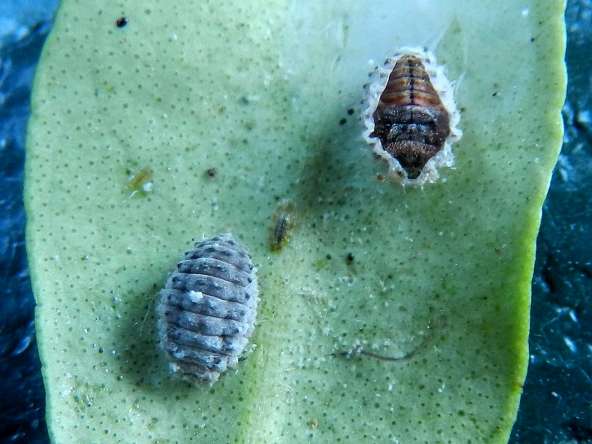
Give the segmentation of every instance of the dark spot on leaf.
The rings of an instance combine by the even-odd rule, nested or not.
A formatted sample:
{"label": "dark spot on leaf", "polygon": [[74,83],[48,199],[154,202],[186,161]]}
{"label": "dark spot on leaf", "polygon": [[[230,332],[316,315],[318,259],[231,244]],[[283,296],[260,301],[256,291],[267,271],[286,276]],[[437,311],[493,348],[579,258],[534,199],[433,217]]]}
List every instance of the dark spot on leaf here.
{"label": "dark spot on leaf", "polygon": [[217,172],[216,168],[209,168],[206,170],[206,174],[209,178],[213,178],[216,177],[217,173]]}
{"label": "dark spot on leaf", "polygon": [[122,28],[126,26],[128,23],[128,22],[127,18],[122,16],[117,19],[115,23],[118,28]]}

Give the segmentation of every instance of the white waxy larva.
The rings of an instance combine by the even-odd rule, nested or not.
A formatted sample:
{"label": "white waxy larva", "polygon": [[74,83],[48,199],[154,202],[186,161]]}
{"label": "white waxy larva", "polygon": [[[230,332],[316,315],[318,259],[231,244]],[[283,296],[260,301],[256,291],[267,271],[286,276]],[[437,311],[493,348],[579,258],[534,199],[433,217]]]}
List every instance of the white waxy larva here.
{"label": "white waxy larva", "polygon": [[160,346],[172,373],[183,378],[213,384],[222,373],[236,365],[247,345],[255,323],[258,294],[256,271],[248,254],[230,234],[222,234],[210,239],[196,243],[193,249],[187,252],[175,271],[168,278],[164,289],[160,291],[156,313]]}

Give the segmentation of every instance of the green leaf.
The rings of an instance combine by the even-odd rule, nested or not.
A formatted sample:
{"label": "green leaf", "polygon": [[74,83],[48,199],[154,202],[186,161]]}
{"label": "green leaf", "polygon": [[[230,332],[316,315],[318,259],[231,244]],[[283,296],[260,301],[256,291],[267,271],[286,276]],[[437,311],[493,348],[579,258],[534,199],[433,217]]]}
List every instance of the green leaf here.
{"label": "green leaf", "polygon": [[[505,442],[513,423],[526,370],[530,283],[540,211],[562,138],[560,111],[565,92],[563,3],[507,0],[461,1],[252,0],[159,2],[142,0],[88,2],[64,0],[45,48],[35,82],[29,131],[25,197],[28,217],[28,252],[37,307],[37,331],[47,393],[48,426],[55,443],[322,442],[479,443]],[[156,347],[153,302],[167,275],[193,240],[230,230],[248,247],[258,267],[261,301],[252,350],[238,367],[210,388],[169,379]],[[452,80],[460,80],[456,94],[464,136],[454,147],[456,167],[442,171],[445,180],[419,188],[406,188],[375,177],[386,170],[363,141],[360,114],[371,60],[382,61],[402,46],[431,46]],[[290,210],[293,223],[286,244],[271,252],[269,236],[278,212]],[[120,15],[129,21],[123,28],[115,25]]]}

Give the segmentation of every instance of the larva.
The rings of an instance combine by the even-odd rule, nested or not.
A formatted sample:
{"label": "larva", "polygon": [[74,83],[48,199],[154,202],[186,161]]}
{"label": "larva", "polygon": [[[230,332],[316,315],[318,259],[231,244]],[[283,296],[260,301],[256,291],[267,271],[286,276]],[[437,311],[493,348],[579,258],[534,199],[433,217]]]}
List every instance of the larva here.
{"label": "larva", "polygon": [[295,225],[295,215],[294,206],[292,202],[288,200],[283,200],[278,207],[274,214],[272,219],[273,223],[270,233],[269,241],[271,250],[277,252],[281,250],[288,241],[291,232]]}
{"label": "larva", "polygon": [[291,223],[289,214],[285,213],[280,213],[277,217],[274,224],[270,240],[271,248],[274,252],[280,250],[287,239],[288,230],[289,230]]}
{"label": "larva", "polygon": [[256,271],[248,254],[229,233],[196,243],[177,266],[177,271],[170,275],[163,290],[159,294],[156,313],[160,346],[173,374],[200,382],[213,383],[227,370],[237,365],[239,358],[244,351],[254,328],[258,297]]}
{"label": "larva", "polygon": [[438,179],[437,166],[452,166],[453,158],[450,147],[452,143],[460,139],[462,133],[457,127],[459,116],[453,100],[453,87],[445,77],[443,68],[436,65],[434,56],[423,51],[415,49],[407,49],[386,62],[387,69],[380,69],[378,79],[370,88],[369,106],[365,114],[367,140],[373,144],[377,153],[388,161],[391,169],[403,177],[403,184],[420,184]]}

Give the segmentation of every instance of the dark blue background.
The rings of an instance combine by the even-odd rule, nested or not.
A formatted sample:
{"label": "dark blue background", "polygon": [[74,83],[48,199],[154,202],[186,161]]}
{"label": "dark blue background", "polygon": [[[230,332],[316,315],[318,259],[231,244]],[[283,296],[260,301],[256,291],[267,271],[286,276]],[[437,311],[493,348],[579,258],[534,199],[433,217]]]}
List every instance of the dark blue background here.
{"label": "dark blue background", "polygon": [[[567,60],[569,81],[567,102],[564,109],[566,129],[562,153],[554,173],[550,192],[543,210],[543,220],[538,242],[536,270],[533,282],[533,294],[530,365],[517,421],[511,443],[592,443],[592,199],[592,44],[592,0],[574,0],[569,2],[566,15],[568,30]],[[33,319],[34,302],[30,287],[24,240],[25,217],[22,201],[25,130],[29,111],[30,87],[41,47],[49,30],[58,0],[0,0],[0,443],[48,443],[47,432],[44,420],[44,394],[36,346]]]}

